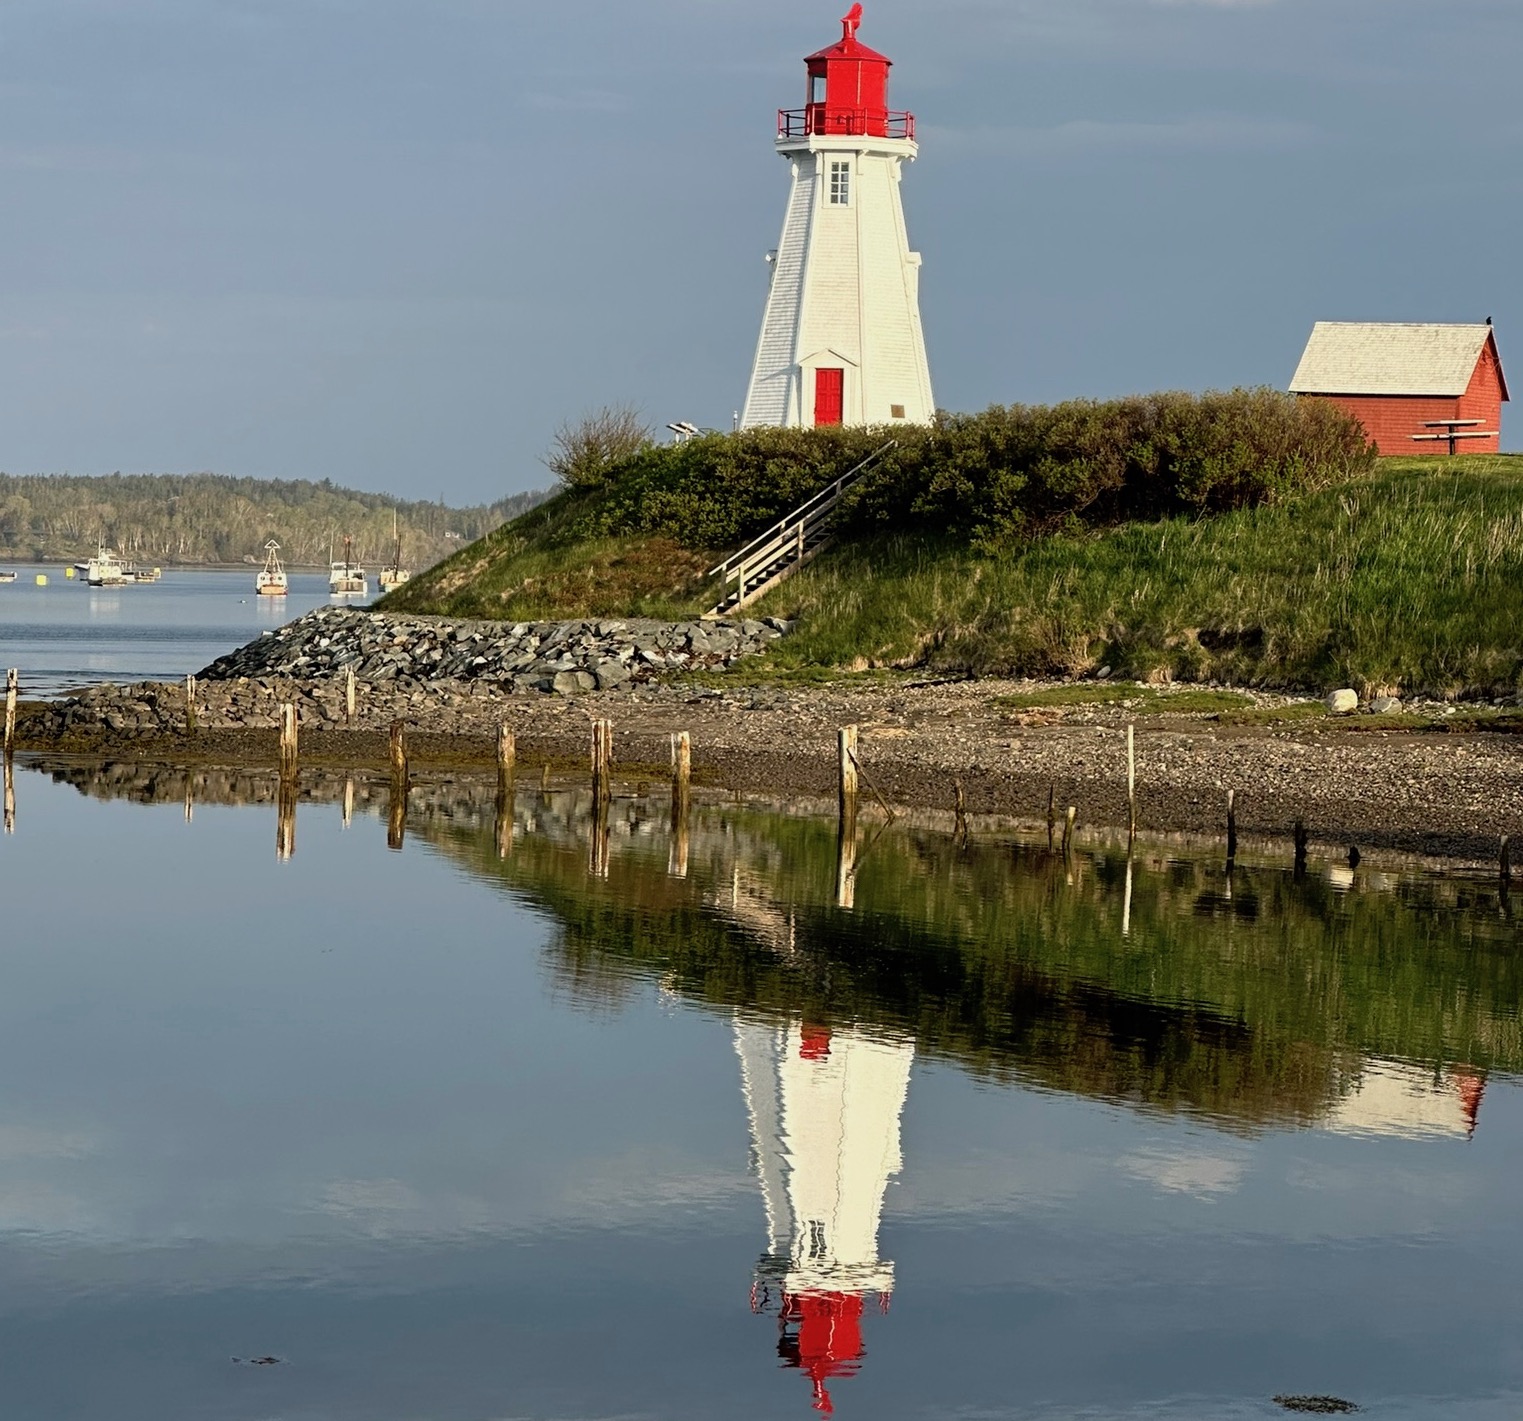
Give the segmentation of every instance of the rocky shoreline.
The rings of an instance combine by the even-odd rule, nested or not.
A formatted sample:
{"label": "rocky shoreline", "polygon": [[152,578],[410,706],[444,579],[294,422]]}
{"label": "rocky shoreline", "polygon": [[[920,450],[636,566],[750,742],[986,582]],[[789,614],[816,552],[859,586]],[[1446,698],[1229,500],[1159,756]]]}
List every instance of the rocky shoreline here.
{"label": "rocky shoreline", "polygon": [[742,659],[760,654],[792,627],[780,619],[667,623],[650,620],[615,620],[506,623],[427,616],[409,616],[346,608],[320,608],[218,659],[200,673],[200,680],[211,682],[270,677],[304,681],[323,680],[349,672],[365,684],[412,683],[479,685],[505,693],[576,694],[648,683],[672,672],[725,669]]}

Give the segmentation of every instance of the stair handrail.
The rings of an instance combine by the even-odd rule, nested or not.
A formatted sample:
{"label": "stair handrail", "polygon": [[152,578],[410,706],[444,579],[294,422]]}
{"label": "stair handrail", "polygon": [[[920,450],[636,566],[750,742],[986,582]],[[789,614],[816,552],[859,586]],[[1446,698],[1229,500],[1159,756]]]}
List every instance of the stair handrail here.
{"label": "stair handrail", "polygon": [[709,570],[706,576],[724,575],[727,583],[731,572],[737,565],[753,561],[756,553],[771,540],[780,538],[798,523],[806,522],[823,509],[817,509],[813,506],[829,499],[831,505],[840,498],[845,486],[898,445],[898,440],[890,440],[842,476],[802,504],[721,564]]}

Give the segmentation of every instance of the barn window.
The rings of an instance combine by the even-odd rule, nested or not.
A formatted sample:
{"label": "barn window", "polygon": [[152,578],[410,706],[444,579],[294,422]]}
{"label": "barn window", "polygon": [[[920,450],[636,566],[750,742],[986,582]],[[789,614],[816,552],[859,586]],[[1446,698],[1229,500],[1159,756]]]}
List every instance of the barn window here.
{"label": "barn window", "polygon": [[850,180],[851,176],[849,163],[842,161],[833,161],[830,165],[830,195],[829,200],[832,205],[850,205]]}

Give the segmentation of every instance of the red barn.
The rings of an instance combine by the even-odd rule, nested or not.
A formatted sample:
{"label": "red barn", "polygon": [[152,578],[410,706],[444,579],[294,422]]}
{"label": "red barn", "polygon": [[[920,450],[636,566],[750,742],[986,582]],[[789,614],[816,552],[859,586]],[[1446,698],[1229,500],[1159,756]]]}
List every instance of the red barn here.
{"label": "red barn", "polygon": [[1448,443],[1412,438],[1441,432],[1427,426],[1436,421],[1474,420],[1473,431],[1488,431],[1487,438],[1467,438],[1458,447],[1464,453],[1499,453],[1501,406],[1509,397],[1491,324],[1441,324],[1317,322],[1289,390],[1296,395],[1329,400],[1359,419],[1382,454],[1448,454]]}

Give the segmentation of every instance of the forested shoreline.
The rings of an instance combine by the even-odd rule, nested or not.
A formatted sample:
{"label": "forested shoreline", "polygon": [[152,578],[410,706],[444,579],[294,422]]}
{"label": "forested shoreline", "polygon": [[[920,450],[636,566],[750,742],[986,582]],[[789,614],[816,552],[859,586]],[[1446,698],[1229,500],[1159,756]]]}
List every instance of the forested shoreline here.
{"label": "forested shoreline", "polygon": [[283,558],[291,565],[327,565],[331,548],[340,552],[347,535],[360,561],[379,565],[393,554],[393,513],[403,539],[403,562],[414,569],[424,568],[534,507],[546,495],[536,492],[517,494],[484,506],[459,508],[336,487],[329,481],[255,479],[212,474],[76,476],[0,474],[0,557],[15,561],[75,561],[89,556],[102,544],[137,562],[165,565],[225,565],[261,561],[265,542],[274,537],[281,545]]}

